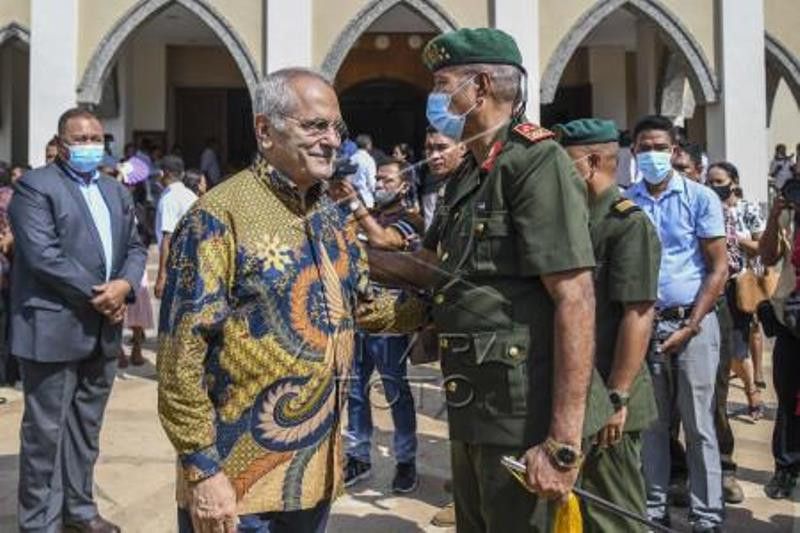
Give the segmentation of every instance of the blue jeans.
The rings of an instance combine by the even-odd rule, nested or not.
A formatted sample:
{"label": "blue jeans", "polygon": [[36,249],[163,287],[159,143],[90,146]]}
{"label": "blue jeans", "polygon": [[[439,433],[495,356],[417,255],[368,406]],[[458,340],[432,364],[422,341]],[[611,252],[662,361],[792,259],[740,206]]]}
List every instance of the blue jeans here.
{"label": "blue jeans", "polygon": [[409,345],[409,338],[405,336],[390,336],[357,334],[355,354],[349,392],[347,439],[347,455],[360,461],[370,462],[370,453],[373,428],[369,392],[377,383],[377,379],[371,380],[373,370],[377,369],[385,391],[386,403],[379,406],[390,406],[394,427],[394,453],[397,463],[409,463],[415,461],[417,445],[416,430],[416,421],[413,397],[406,378],[406,360],[405,355]]}
{"label": "blue jeans", "polygon": [[[325,533],[331,505],[329,501],[323,501],[313,508],[296,511],[263,513],[239,516],[238,533]],[[178,507],[178,533],[194,533],[189,512]]]}
{"label": "blue jeans", "polygon": [[[723,520],[722,484],[719,448],[714,425],[714,391],[720,355],[720,331],[716,312],[707,315],[701,323],[701,332],[676,353],[666,356],[650,350],[647,357],[658,407],[658,419],[643,435],[642,461],[646,484],[648,514],[650,518],[663,518],[667,513],[667,496],[670,477],[670,423],[673,411],[677,410],[685,431],[691,500],[689,519],[693,526],[706,527],[720,525]],[[656,325],[656,338],[664,339],[681,326],[680,321],[662,321]]]}

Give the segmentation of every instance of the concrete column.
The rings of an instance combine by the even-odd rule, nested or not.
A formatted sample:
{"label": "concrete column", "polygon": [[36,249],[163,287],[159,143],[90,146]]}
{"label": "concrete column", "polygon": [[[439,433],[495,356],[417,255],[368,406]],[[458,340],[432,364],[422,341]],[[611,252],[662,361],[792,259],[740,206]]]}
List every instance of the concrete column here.
{"label": "concrete column", "polygon": [[614,120],[618,128],[625,129],[628,123],[627,113],[626,72],[626,52],[623,47],[611,46],[595,46],[589,48],[589,76],[592,88],[592,113],[594,117]]}
{"label": "concrete column", "polygon": [[264,29],[265,33],[264,42],[265,46],[263,72],[268,73],[286,67],[312,67],[312,0],[264,0]]}
{"label": "concrete column", "polygon": [[656,42],[657,36],[656,31],[651,22],[640,20],[636,23],[637,39],[636,66],[637,88],[637,117],[654,114],[656,110],[656,98],[658,78],[658,63],[656,55]]}
{"label": "concrete column", "polygon": [[526,115],[531,121],[538,122],[540,117],[540,83],[539,52],[539,0],[496,0],[492,3],[494,10],[492,17],[495,27],[508,33],[514,37],[520,49],[523,59],[523,64],[528,74],[527,83],[527,104]]}
{"label": "concrete column", "polygon": [[77,61],[78,0],[31,0],[30,84],[29,91],[30,98],[29,143],[29,163],[33,166],[43,165],[45,145],[56,132],[58,117],[67,109],[76,105],[76,90],[78,78]]}
{"label": "concrete column", "polygon": [[709,152],[712,159],[728,159],[738,167],[746,196],[753,201],[767,202],[767,177],[768,169],[766,89],[764,30],[764,9],[763,0],[717,0],[718,23],[717,66],[720,85],[723,89],[718,104],[708,107],[708,120]]}

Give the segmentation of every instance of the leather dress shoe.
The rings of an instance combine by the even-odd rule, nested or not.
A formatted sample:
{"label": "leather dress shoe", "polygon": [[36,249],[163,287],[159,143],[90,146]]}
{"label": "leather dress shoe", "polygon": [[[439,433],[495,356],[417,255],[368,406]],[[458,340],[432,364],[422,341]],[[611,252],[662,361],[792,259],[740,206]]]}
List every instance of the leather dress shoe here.
{"label": "leather dress shoe", "polygon": [[64,533],[121,533],[120,527],[107,520],[98,514],[97,516],[87,521],[71,522],[64,523]]}

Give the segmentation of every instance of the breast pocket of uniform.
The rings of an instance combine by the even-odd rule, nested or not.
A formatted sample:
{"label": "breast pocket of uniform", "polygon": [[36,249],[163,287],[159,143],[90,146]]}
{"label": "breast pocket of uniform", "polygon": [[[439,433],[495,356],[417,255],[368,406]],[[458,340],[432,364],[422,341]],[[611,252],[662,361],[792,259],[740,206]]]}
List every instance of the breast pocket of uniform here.
{"label": "breast pocket of uniform", "polygon": [[530,351],[530,336],[528,328],[522,327],[509,331],[487,332],[476,332],[469,334],[440,334],[440,357],[445,383],[445,391],[448,404],[453,407],[470,405],[491,415],[523,415],[527,413],[529,387],[528,370],[528,359]]}
{"label": "breast pocket of uniform", "polygon": [[471,266],[476,273],[485,274],[510,274],[506,270],[514,268],[516,264],[514,256],[514,233],[510,215],[507,211],[503,210],[481,212],[473,217],[471,226],[464,231],[471,231],[472,235],[463,235],[472,239],[472,247],[473,253]]}

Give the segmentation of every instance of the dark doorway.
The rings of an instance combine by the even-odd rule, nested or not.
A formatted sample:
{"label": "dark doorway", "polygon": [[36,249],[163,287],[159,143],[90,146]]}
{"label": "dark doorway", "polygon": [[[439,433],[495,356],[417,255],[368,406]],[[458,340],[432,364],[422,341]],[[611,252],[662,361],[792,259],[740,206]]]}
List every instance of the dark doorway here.
{"label": "dark doorway", "polygon": [[218,141],[220,152],[219,156],[224,175],[237,171],[248,165],[253,159],[256,149],[251,102],[248,89],[213,89],[175,88],[175,142],[182,148],[184,160],[188,167],[199,167],[200,157],[208,139],[213,138]]}
{"label": "dark doorway", "polygon": [[541,124],[546,127],[550,127],[555,124],[561,123],[561,124],[578,119],[592,116],[592,87],[589,83],[585,85],[564,87],[558,87],[554,100],[552,104],[541,106]]}
{"label": "dark doorway", "polygon": [[367,133],[371,135],[375,146],[389,153],[394,145],[403,142],[411,144],[419,155],[423,146],[427,122],[425,111],[427,92],[411,84],[394,80],[382,79],[360,83],[342,92],[340,99],[342,113],[351,134]]}

